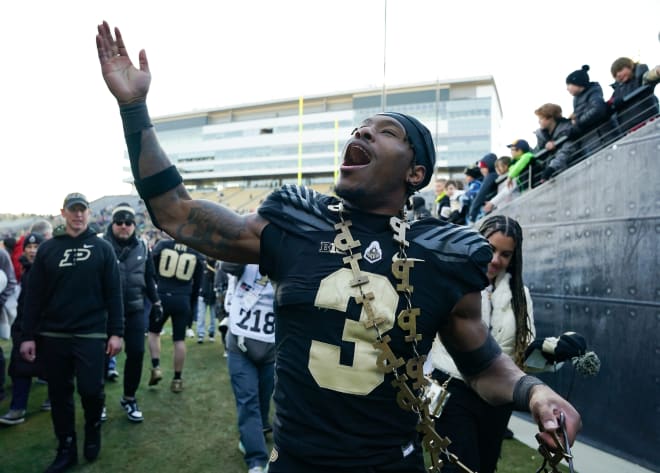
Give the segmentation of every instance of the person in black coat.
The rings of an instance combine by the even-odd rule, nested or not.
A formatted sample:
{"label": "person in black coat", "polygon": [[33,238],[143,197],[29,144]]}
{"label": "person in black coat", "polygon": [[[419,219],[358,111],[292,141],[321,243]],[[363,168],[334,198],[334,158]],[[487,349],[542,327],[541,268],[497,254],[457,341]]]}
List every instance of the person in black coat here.
{"label": "person in black coat", "polygon": [[602,88],[599,83],[590,81],[588,73],[589,66],[585,65],[579,70],[574,71],[566,77],[567,90],[573,97],[573,113],[571,117],[572,126],[569,136],[570,140],[576,140],[578,149],[586,156],[593,153],[614,138],[614,128],[609,121],[609,115],[607,106],[604,100]]}
{"label": "person in black coat", "polygon": [[470,222],[476,222],[482,212],[482,207],[484,203],[494,196],[497,192],[497,182],[496,182],[498,175],[495,169],[495,163],[497,156],[493,153],[488,153],[479,161],[478,166],[483,177],[481,186],[476,196],[471,203],[468,215]]}
{"label": "person in black coat", "polygon": [[660,65],[650,70],[647,64],[635,63],[631,58],[621,57],[614,61],[611,67],[611,73],[616,82],[610,84],[614,91],[607,103],[611,107],[611,111],[616,112],[617,121],[621,131],[631,130],[648,119],[660,113],[657,98],[654,94],[654,88],[660,80]]}

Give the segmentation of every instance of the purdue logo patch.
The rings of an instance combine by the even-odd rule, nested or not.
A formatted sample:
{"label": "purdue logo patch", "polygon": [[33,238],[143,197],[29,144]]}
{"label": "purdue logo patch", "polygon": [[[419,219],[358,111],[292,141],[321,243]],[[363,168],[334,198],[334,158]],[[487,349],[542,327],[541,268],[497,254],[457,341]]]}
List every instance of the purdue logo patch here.
{"label": "purdue logo patch", "polygon": [[383,256],[381,248],[378,241],[372,241],[367,248],[364,255],[364,259],[370,263],[375,263],[381,260]]}

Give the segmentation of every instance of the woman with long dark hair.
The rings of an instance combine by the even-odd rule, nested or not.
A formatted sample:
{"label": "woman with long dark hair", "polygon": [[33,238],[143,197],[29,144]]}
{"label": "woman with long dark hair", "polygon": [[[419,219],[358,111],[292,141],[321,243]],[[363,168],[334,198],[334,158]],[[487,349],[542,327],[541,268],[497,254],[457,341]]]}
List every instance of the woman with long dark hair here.
{"label": "woman with long dark hair", "polygon": [[[489,242],[493,251],[493,256],[488,268],[489,287],[482,291],[482,319],[505,354],[509,355],[519,367],[523,368],[524,352],[535,336],[532,302],[528,290],[523,284],[522,229],[516,220],[502,215],[488,217],[482,224],[479,231]],[[446,387],[451,394],[440,417],[436,422],[436,429],[440,435],[448,437],[452,442],[450,449],[469,468],[480,473],[491,473],[495,471],[503,439],[512,410],[511,406],[493,406],[485,402],[465,382],[442,343],[437,339],[433,346],[430,357],[434,370],[432,376],[441,383],[446,383]],[[455,465],[445,460],[444,472],[461,471]]]}

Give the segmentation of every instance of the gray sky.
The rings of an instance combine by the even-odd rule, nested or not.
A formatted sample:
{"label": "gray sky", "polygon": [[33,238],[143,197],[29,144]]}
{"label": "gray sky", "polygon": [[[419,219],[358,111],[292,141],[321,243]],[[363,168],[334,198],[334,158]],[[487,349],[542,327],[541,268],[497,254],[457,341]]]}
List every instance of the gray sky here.
{"label": "gray sky", "polygon": [[387,37],[385,78],[383,72],[384,0],[349,0],[319,1],[305,0],[180,1],[116,0],[112,2],[34,0],[30,2],[4,2],[0,12],[0,42],[3,46],[3,72],[0,76],[3,180],[0,186],[0,212],[58,213],[64,196],[71,191],[84,192],[90,199],[130,192],[130,186],[122,183],[124,142],[117,107],[101,78],[95,46],[96,25],[104,19],[121,29],[131,57],[136,62],[139,49],[147,49],[153,81],[148,103],[153,116],[355,89],[422,82],[493,75],[500,95],[504,122],[493,153],[507,154],[506,143],[518,138],[532,139],[538,125],[533,110],[547,101],[560,104],[566,117],[572,112],[572,100],[565,88],[565,76],[589,63],[591,79],[602,84],[606,98],[610,96],[610,64],[621,55],[653,65],[660,64],[660,44],[658,40],[660,0],[631,0],[610,9],[601,1],[493,1],[387,0]]}

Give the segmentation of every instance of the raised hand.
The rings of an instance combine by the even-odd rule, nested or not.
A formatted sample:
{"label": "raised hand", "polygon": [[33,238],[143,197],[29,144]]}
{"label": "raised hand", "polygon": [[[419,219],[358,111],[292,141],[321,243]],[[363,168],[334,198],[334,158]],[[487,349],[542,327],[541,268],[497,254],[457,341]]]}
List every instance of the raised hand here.
{"label": "raised hand", "polygon": [[129,57],[120,32],[118,28],[114,29],[115,35],[114,39],[108,22],[104,21],[98,28],[96,40],[98,55],[103,77],[110,91],[115,97],[119,104],[124,104],[145,101],[149,89],[151,78],[146,53],[143,49],[139,53],[139,70],[134,66]]}

